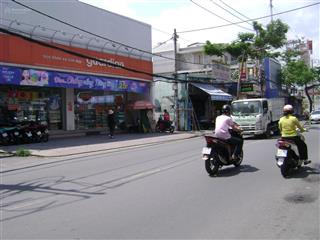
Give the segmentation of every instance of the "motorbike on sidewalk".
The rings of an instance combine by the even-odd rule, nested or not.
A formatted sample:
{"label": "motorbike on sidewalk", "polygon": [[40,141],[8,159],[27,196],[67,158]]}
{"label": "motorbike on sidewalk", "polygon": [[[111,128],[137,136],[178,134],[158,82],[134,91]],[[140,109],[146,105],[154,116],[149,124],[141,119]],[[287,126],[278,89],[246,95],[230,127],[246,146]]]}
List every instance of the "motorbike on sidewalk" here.
{"label": "motorbike on sidewalk", "polygon": [[[275,157],[276,161],[276,165],[280,168],[281,173],[284,178],[288,177],[293,170],[301,168],[303,161],[304,160],[300,159],[298,148],[294,141],[280,137],[281,138],[277,139],[276,146],[277,148]],[[305,141],[305,139],[301,132],[297,131],[298,135],[298,137],[304,141]]]}
{"label": "motorbike on sidewalk", "polygon": [[[243,159],[243,151],[241,151],[241,154],[235,159],[232,158],[235,148],[235,146],[231,144],[224,140],[217,138],[212,135],[205,135],[206,145],[202,150],[202,158],[205,162],[205,168],[208,174],[212,176],[216,175],[219,169],[223,166],[229,165],[233,165],[238,168],[241,164]],[[242,133],[231,130],[230,132],[232,136],[238,137],[243,139]]]}

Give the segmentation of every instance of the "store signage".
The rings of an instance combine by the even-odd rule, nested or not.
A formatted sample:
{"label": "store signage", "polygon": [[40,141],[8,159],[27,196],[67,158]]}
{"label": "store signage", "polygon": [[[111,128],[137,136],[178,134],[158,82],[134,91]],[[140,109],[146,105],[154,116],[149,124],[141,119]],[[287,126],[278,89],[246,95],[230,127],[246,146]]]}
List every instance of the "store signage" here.
{"label": "store signage", "polygon": [[[6,46],[4,51],[0,50],[0,62],[15,64],[19,64],[59,69],[63,70],[64,69],[73,70],[94,75],[94,73],[141,79],[148,81],[152,81],[153,65],[151,60],[147,60],[97,51],[56,44],[54,45],[63,49],[81,54],[85,56],[90,56],[93,58],[85,57],[81,57],[48,47],[41,46],[16,37],[4,35],[0,35],[0,46]],[[123,68],[129,68],[135,71],[130,71]],[[148,74],[139,73],[139,71],[147,73]]]}
{"label": "store signage", "polygon": [[243,81],[247,80],[247,66],[246,62],[241,62],[240,65],[240,80]]}
{"label": "store signage", "polygon": [[241,90],[239,91],[244,92],[250,92],[254,90],[253,87],[253,83],[242,83],[241,86]]}
{"label": "store signage", "polygon": [[148,89],[148,83],[133,80],[112,78],[100,77],[77,74],[72,74],[59,72],[47,71],[31,69],[24,69],[12,67],[4,66],[0,66],[0,84],[23,85],[27,86],[50,87],[72,88],[79,89],[85,89],[102,90],[124,92],[133,92],[142,94],[147,93]]}

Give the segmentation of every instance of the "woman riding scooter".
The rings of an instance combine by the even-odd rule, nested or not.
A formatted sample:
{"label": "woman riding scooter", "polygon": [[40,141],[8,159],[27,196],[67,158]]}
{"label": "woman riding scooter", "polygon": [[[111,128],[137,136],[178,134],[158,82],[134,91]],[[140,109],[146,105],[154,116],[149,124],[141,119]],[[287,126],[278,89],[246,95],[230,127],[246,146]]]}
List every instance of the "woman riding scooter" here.
{"label": "woman riding scooter", "polygon": [[294,141],[298,148],[300,159],[302,159],[303,160],[305,165],[311,163],[311,162],[308,158],[308,151],[307,146],[303,140],[298,136],[296,129],[299,128],[303,133],[305,130],[300,124],[298,120],[295,116],[291,115],[293,114],[293,106],[288,104],[283,107],[283,112],[284,116],[280,118],[279,123],[279,129],[281,133],[282,138]]}

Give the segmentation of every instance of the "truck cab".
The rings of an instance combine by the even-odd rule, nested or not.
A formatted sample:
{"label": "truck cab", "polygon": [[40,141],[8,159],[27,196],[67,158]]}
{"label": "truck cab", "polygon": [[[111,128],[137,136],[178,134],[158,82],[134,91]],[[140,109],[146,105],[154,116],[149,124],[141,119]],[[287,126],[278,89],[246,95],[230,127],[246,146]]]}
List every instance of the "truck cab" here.
{"label": "truck cab", "polygon": [[268,137],[270,136],[273,123],[272,120],[272,114],[270,110],[270,105],[268,99],[262,98],[255,99],[245,99],[233,101],[231,105],[232,111],[232,117],[235,122],[240,125],[243,130],[243,135],[265,135]]}

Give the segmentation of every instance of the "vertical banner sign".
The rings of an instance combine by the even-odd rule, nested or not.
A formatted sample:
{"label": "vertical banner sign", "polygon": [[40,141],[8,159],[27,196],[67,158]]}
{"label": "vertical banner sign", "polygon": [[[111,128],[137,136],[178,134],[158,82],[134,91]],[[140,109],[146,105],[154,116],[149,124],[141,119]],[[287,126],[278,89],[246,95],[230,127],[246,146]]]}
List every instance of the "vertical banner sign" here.
{"label": "vertical banner sign", "polygon": [[240,70],[239,68],[240,76],[240,80],[243,81],[247,80],[247,71],[246,62],[241,62],[240,65]]}

